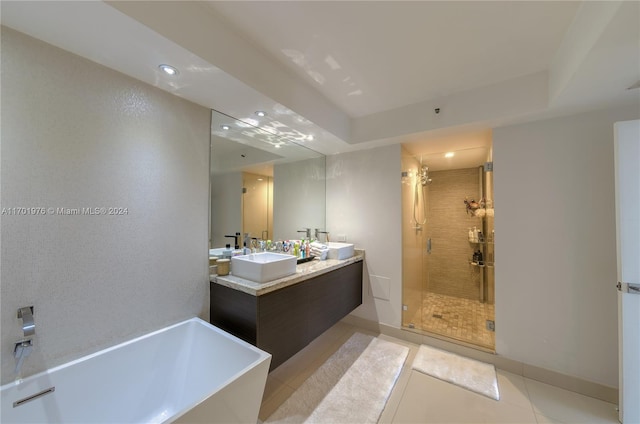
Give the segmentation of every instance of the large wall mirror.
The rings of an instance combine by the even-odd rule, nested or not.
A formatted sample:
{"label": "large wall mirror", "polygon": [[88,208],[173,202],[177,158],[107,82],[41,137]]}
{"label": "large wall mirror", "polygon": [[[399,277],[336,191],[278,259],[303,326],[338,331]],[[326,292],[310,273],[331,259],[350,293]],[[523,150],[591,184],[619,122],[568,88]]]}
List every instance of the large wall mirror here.
{"label": "large wall mirror", "polygon": [[[210,199],[210,249],[224,248],[226,244],[234,245],[234,239],[227,237],[238,233],[242,235],[238,243],[242,248],[245,233],[252,238],[267,240],[284,240],[299,239],[305,236],[301,231],[310,228],[313,235],[315,228],[324,232],[326,211],[325,156],[302,145],[302,141],[278,134],[270,130],[216,111],[212,110],[211,128],[210,169],[211,188]],[[271,121],[267,128],[277,127],[277,121]]]}

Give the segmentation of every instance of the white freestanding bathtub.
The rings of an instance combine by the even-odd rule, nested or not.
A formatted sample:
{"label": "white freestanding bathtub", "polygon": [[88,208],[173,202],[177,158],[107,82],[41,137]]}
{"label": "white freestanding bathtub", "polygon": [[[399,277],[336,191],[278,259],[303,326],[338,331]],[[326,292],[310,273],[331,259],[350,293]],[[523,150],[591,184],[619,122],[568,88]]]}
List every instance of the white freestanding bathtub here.
{"label": "white freestanding bathtub", "polygon": [[1,405],[0,420],[3,424],[16,423],[156,423],[178,422],[193,423],[256,423],[271,359],[271,355],[197,318],[193,318],[32,376],[18,382],[1,386]]}

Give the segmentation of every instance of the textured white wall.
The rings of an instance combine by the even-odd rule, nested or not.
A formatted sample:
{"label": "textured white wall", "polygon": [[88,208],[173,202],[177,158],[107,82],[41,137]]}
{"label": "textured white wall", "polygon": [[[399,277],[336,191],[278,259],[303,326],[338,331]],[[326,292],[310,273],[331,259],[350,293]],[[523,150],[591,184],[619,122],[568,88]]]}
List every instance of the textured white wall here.
{"label": "textured white wall", "polygon": [[617,386],[617,347],[616,258],[614,191],[613,122],[640,116],[637,108],[607,110],[495,129],[493,135],[494,180],[496,212],[495,226],[496,238],[496,351],[506,357],[613,387]]}
{"label": "textured white wall", "polygon": [[64,208],[103,207],[128,207],[127,216],[39,216],[3,215],[1,223],[1,322],[2,384],[13,380],[12,344],[21,338],[20,322],[16,317],[17,308],[34,304],[36,331],[34,351],[22,368],[26,376],[194,315],[208,318],[208,286],[207,253],[209,110],[183,100],[91,62],[3,27],[2,27],[1,208],[25,207]]}
{"label": "textured white wall", "polygon": [[365,249],[364,290],[364,304],[353,313],[363,318],[399,327],[401,322],[402,285],[401,172],[401,145],[389,146],[327,157],[327,227],[334,242],[339,234],[346,235],[348,242],[354,243],[356,247]]}

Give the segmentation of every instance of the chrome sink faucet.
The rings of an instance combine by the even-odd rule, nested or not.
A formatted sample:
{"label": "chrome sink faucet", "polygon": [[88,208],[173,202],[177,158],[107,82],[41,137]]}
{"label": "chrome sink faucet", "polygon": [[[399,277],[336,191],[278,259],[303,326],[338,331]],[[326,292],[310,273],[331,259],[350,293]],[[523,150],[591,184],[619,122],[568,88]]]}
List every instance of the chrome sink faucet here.
{"label": "chrome sink faucet", "polygon": [[320,237],[318,236],[321,234],[325,234],[326,239],[325,242],[329,243],[329,232],[327,231],[320,231],[320,230],[316,228],[315,231],[315,239],[319,241]]}
{"label": "chrome sink faucet", "polygon": [[310,228],[306,228],[303,230],[296,231],[299,233],[305,233],[306,235],[306,239],[310,239],[311,237],[311,230]]}

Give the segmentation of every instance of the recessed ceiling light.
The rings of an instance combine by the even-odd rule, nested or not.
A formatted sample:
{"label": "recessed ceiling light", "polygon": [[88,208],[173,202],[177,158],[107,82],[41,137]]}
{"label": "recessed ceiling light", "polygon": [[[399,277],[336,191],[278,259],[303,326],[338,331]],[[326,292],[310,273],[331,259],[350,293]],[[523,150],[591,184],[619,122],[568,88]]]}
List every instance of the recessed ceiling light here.
{"label": "recessed ceiling light", "polygon": [[166,64],[162,64],[157,67],[160,69],[165,73],[168,75],[173,76],[174,76],[178,74],[178,72],[177,68],[174,67]]}
{"label": "recessed ceiling light", "polygon": [[224,130],[230,130],[231,127],[228,125],[221,125],[221,128]]}
{"label": "recessed ceiling light", "polygon": [[274,146],[275,148],[279,148],[282,146],[279,144],[275,144]]}
{"label": "recessed ceiling light", "polygon": [[314,140],[314,136],[310,134],[310,135],[307,136],[307,140],[309,141],[313,141]]}
{"label": "recessed ceiling light", "polygon": [[263,111],[256,111],[255,114],[260,117],[263,117],[267,115],[267,113]]}
{"label": "recessed ceiling light", "polygon": [[451,158],[456,154],[453,152],[449,152],[445,153],[445,158]]}

